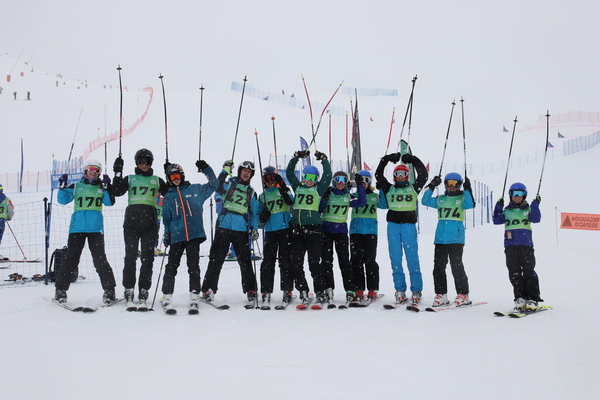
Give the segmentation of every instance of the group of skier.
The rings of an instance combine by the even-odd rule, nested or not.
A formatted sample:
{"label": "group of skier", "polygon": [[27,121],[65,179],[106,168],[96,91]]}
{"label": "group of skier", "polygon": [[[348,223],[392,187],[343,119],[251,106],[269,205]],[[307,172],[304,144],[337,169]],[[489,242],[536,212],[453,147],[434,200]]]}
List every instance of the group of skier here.
{"label": "group of skier", "polygon": [[[464,219],[466,210],[475,207],[470,181],[455,172],[433,178],[427,186],[428,172],[422,161],[412,154],[391,153],[382,157],[375,173],[375,183],[369,170],[356,171],[353,186],[346,171],[333,172],[326,155],[316,150],[314,157],[321,162],[322,173],[313,165],[305,165],[299,178],[295,173],[298,162],[310,156],[308,149],[295,152],[286,169],[288,185],[275,167],[269,166],[260,171],[263,191],[258,197],[251,183],[257,169],[252,161],[239,163],[235,176],[233,160],[227,160],[218,176],[204,160],[198,160],[195,167],[209,179],[204,185],[187,182],[182,166],[167,162],[164,166],[166,181],[153,173],[153,152],[144,148],[135,153],[135,174],[123,176],[124,162],[120,155],[113,164],[114,178],[102,173],[102,164],[96,160],[87,160],[81,180],[69,186],[67,173],[60,177],[59,204],[75,203],[69,233],[66,266],[58,272],[54,301],[66,303],[71,271],[77,268],[86,238],[104,291],[103,302],[108,306],[116,301],[115,279],[104,250],[102,206],[113,206],[116,197],[128,194],[128,202],[123,225],[125,249],[123,276],[124,297],[129,310],[148,311],[148,299],[152,281],[154,254],[159,228],[157,198],[162,200],[163,244],[170,248],[162,285],[161,303],[168,313],[175,312],[172,302],[176,274],[185,251],[189,275],[190,312],[197,312],[199,301],[212,303],[219,288],[219,276],[231,245],[235,251],[241,272],[243,292],[247,295],[249,309],[262,300],[263,307],[269,307],[274,289],[275,264],[279,261],[282,308],[292,301],[294,287],[299,293],[300,307],[307,307],[311,300],[303,264],[306,255],[315,295],[314,303],[317,308],[332,302],[335,286],[333,269],[334,249],[337,256],[347,303],[370,303],[379,297],[379,267],[376,260],[378,236],[377,209],[386,209],[388,247],[397,304],[419,304],[422,297],[423,283],[418,254],[417,213],[418,197],[424,187],[423,205],[438,210],[438,221],[434,242],[434,308],[449,305],[446,265],[450,262],[456,294],[453,304],[458,307],[470,305],[468,280],[462,260],[465,237]],[[530,223],[540,222],[539,195],[529,206],[525,186],[516,182],[509,190],[510,201],[506,209],[501,198],[495,206],[494,224],[505,224],[505,244],[506,262],[514,292],[516,309],[536,308],[540,299]],[[207,268],[202,282],[200,267],[200,244],[206,240],[202,215],[205,200],[216,192],[222,199]],[[252,242],[259,240],[259,226],[264,228],[264,257],[260,269],[260,289],[252,263]],[[396,164],[392,182],[387,180],[384,171],[389,162]],[[402,264],[403,255],[407,263],[411,295]],[[434,191],[443,181],[444,193],[434,198]],[[138,280],[136,265],[138,253],[141,261]],[[136,282],[140,292],[134,303]]]}

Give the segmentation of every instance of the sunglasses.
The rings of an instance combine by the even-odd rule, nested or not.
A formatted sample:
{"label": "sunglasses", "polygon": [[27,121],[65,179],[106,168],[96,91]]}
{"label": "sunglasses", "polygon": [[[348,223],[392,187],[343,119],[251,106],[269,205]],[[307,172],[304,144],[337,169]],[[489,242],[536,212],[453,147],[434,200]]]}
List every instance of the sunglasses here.
{"label": "sunglasses", "polygon": [[397,170],[393,172],[394,177],[407,177],[409,176],[409,172],[404,170]]}
{"label": "sunglasses", "polygon": [[136,160],[136,164],[139,165],[146,165],[151,166],[153,161],[148,158],[139,158],[137,159]]}
{"label": "sunglasses", "polygon": [[100,173],[100,168],[96,166],[88,166],[87,169],[88,172],[92,173],[97,172],[95,173]]}
{"label": "sunglasses", "polygon": [[316,174],[305,174],[304,176],[304,180],[307,181],[316,182],[318,177]]}
{"label": "sunglasses", "polygon": [[274,174],[267,174],[269,175],[264,175],[263,178],[264,182],[273,182],[275,181],[275,177]]}
{"label": "sunglasses", "polygon": [[176,174],[171,174],[169,177],[170,180],[173,181],[177,179],[181,180],[182,178],[181,174],[179,173],[174,173]]}
{"label": "sunglasses", "polygon": [[347,177],[342,175],[338,175],[333,178],[333,181],[336,183],[346,183],[348,182],[348,178]]}
{"label": "sunglasses", "polygon": [[450,187],[456,187],[460,186],[460,181],[456,180],[446,180],[445,182],[445,186]]}
{"label": "sunglasses", "polygon": [[511,193],[512,197],[524,197],[525,193],[525,191],[521,190],[513,190]]}

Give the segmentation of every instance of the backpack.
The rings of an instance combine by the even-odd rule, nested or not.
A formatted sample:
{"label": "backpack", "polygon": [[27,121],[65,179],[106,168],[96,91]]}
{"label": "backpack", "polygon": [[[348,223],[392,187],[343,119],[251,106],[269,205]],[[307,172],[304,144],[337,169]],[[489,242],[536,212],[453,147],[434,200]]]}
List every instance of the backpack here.
{"label": "backpack", "polygon": [[[68,249],[65,245],[62,249],[57,249],[52,253],[50,263],[48,277],[51,282],[56,282],[56,278],[59,272],[65,265]],[[71,276],[71,283],[76,282],[78,277],[79,271],[78,267],[72,271]],[[52,268],[54,264],[54,269]]]}

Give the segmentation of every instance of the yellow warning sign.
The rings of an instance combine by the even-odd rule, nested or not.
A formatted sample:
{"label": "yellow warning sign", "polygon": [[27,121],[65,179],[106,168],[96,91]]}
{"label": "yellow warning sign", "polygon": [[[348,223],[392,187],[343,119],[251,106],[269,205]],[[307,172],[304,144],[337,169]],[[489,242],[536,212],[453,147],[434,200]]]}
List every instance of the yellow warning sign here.
{"label": "yellow warning sign", "polygon": [[564,229],[592,230],[600,230],[600,214],[591,214],[569,213],[561,213],[561,228]]}

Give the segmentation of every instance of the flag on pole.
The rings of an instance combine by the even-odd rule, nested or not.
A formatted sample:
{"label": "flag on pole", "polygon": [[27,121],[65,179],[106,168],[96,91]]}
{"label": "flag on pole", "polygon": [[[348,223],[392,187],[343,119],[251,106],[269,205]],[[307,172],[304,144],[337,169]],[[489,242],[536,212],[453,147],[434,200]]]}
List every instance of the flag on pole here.
{"label": "flag on pole", "polygon": [[510,132],[505,128],[507,127],[503,126],[503,132]]}
{"label": "flag on pole", "polygon": [[371,115],[370,117],[370,121],[373,122],[373,119]]}
{"label": "flag on pole", "polygon": [[368,171],[372,170],[371,169],[367,164],[366,162],[363,162],[363,169]]}
{"label": "flag on pole", "polygon": [[547,145],[548,148],[553,148],[554,147],[548,140]]}
{"label": "flag on pole", "polygon": [[426,166],[427,167],[425,167],[428,172],[430,171],[430,163],[428,162]]}
{"label": "flag on pole", "polygon": [[[300,142],[301,150],[303,150],[303,151],[308,149],[308,144],[304,138],[302,137],[300,137]],[[302,164],[303,168],[309,165],[311,165],[311,162],[310,157],[307,157],[302,159]]]}
{"label": "flag on pole", "polygon": [[559,131],[558,134],[558,138],[564,138],[564,137]]}

